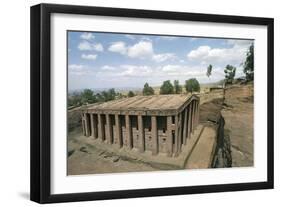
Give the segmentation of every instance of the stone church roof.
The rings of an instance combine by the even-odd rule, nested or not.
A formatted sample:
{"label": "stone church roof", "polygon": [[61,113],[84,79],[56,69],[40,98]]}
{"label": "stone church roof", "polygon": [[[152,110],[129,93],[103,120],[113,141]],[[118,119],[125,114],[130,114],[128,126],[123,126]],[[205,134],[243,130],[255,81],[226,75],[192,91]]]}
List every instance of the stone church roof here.
{"label": "stone church roof", "polygon": [[103,103],[91,106],[84,110],[83,111],[95,113],[125,114],[136,115],[172,115],[178,112],[188,104],[191,100],[196,99],[200,99],[196,95],[186,94],[174,94],[172,95],[163,95],[141,96],[136,96],[129,98],[124,98]]}

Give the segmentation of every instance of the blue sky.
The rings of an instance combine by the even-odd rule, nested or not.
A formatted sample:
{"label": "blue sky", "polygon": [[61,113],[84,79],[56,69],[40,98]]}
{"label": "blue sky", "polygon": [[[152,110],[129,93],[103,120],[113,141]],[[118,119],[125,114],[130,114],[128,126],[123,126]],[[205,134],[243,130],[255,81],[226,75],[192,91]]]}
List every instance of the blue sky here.
{"label": "blue sky", "polygon": [[[142,88],[146,81],[153,86],[160,86],[164,80],[179,80],[182,85],[188,78],[197,78],[200,83],[206,83],[215,82],[224,78],[224,68],[228,63],[238,68],[236,77],[243,76],[243,70],[240,64],[244,61],[248,47],[254,42],[251,40],[242,40],[210,38],[167,36],[111,33],[91,32],[84,32],[68,31],[68,86],[70,90],[74,90],[88,88],[94,89],[117,88]],[[213,71],[210,79],[206,75],[206,69],[209,64],[213,64]]]}

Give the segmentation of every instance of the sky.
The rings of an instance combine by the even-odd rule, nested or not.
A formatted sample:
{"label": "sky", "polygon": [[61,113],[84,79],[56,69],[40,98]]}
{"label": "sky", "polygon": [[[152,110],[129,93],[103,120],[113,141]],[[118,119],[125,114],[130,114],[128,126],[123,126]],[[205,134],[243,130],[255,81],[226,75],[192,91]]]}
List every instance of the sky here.
{"label": "sky", "polygon": [[[194,77],[201,83],[209,83],[218,81],[224,79],[224,69],[227,64],[231,64],[237,68],[236,73],[236,77],[244,76],[241,64],[245,59],[247,51],[250,45],[254,43],[253,40],[230,39],[177,36],[153,35],[112,33],[68,31],[68,86],[69,90],[79,90],[87,88],[94,89],[121,88],[142,88],[147,81],[151,86],[160,86],[166,80],[179,80],[182,85],[187,80]],[[207,68],[210,63],[213,67],[212,74],[209,78],[206,75]]]}

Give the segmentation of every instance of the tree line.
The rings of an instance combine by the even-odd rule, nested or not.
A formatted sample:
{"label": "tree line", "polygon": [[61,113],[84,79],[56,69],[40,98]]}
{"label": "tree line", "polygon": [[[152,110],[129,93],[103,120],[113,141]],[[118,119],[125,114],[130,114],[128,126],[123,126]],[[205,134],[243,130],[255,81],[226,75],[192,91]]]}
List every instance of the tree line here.
{"label": "tree line", "polygon": [[[185,81],[185,83],[182,87],[182,85],[179,84],[179,80],[174,80],[173,85],[170,80],[168,80],[164,81],[162,85],[160,87],[160,94],[164,95],[165,94],[181,94],[183,90],[183,87],[185,88],[186,92],[196,92],[200,91],[200,85],[196,78],[192,78],[190,79]],[[147,83],[145,83],[142,93],[146,96],[155,94],[154,89]]]}
{"label": "tree line", "polygon": [[[127,94],[123,94],[119,92],[116,92],[114,88],[107,90],[96,93],[90,89],[85,89],[81,92],[77,92],[72,94],[68,96],[68,107],[76,107],[88,104],[91,104],[101,102],[105,102],[109,101],[126,97],[132,97],[136,95],[133,91],[129,91]],[[184,87],[180,85],[178,80],[175,80],[173,85],[170,80],[165,80],[167,81],[164,81],[160,88],[160,94],[178,94],[182,93],[182,87]],[[184,86],[187,92],[191,92],[200,91],[200,86],[198,81],[194,78],[193,78],[186,81]],[[144,96],[153,95],[155,94],[154,89],[147,83],[145,83],[143,88],[142,93]]]}
{"label": "tree line", "polygon": [[113,87],[112,89],[101,91],[102,92],[95,93],[90,89],[85,89],[81,92],[72,93],[74,94],[68,96],[68,107],[75,106],[75,107],[87,104],[89,104],[101,102],[105,102],[117,99],[124,97],[124,95],[118,92],[117,93]]}

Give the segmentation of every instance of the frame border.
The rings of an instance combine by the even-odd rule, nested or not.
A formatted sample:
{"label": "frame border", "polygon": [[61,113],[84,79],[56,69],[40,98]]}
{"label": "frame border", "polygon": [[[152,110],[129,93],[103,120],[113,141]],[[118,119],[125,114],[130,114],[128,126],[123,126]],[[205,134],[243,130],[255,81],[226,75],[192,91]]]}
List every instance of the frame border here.
{"label": "frame border", "polygon": [[[31,7],[30,14],[30,65],[31,69],[30,74],[30,90],[31,96],[30,115],[31,119],[30,126],[30,196],[30,200],[41,203],[68,202],[128,198],[176,195],[187,194],[207,193],[233,191],[268,189],[274,189],[274,84],[274,18],[268,18],[222,15],[195,13],[189,13],[151,10],[143,10],[119,8],[82,6],[51,4],[40,4]],[[60,13],[122,17],[143,18],[186,21],[239,24],[260,25],[267,26],[267,56],[268,60],[267,69],[268,76],[267,93],[267,123],[268,127],[267,136],[267,182],[257,182],[229,184],[210,185],[179,187],[110,191],[60,194],[51,194],[50,189],[51,185],[50,172],[51,167],[50,152],[51,147],[50,138],[50,106],[51,101],[50,82],[50,17],[52,13]]]}

